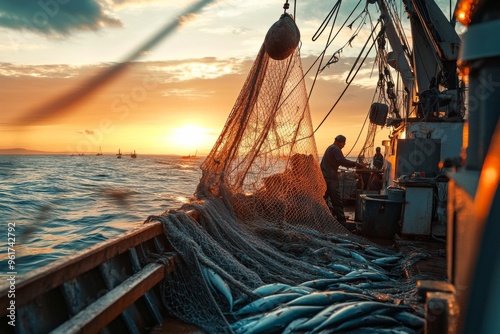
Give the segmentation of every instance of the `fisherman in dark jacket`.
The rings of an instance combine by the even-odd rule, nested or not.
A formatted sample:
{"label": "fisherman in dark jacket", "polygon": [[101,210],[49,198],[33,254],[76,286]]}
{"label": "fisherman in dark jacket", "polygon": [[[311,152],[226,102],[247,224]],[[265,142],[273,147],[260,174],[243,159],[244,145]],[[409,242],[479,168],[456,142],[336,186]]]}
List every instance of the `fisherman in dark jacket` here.
{"label": "fisherman in dark jacket", "polygon": [[334,143],[327,148],[321,161],[320,165],[327,187],[325,199],[330,198],[332,206],[332,213],[343,226],[347,226],[343,206],[342,199],[340,193],[338,173],[338,167],[343,166],[349,168],[355,167],[364,168],[365,166],[359,163],[346,159],[342,153],[342,149],[345,145],[346,137],[342,135],[338,135],[335,139]]}
{"label": "fisherman in dark jacket", "polygon": [[379,170],[382,169],[382,168],[384,164],[384,158],[382,154],[381,153],[381,149],[380,147],[376,147],[376,153],[373,158],[373,167]]}

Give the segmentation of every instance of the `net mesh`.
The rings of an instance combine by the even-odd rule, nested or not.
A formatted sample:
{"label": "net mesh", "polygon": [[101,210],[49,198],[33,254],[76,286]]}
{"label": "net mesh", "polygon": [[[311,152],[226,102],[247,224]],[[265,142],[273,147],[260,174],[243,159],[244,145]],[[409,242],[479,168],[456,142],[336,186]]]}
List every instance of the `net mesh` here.
{"label": "net mesh", "polygon": [[317,149],[315,144],[307,96],[298,49],[288,58],[280,61],[269,58],[263,46],[258,55],[222,132],[212,150],[202,165],[202,175],[196,193],[199,198],[212,196],[222,198],[227,206],[232,209],[236,218],[249,224],[258,223],[261,219],[274,223],[310,226],[320,231],[333,231],[344,232],[343,227],[332,218],[323,199],[326,187],[319,167]]}
{"label": "net mesh", "polygon": [[[305,282],[322,279],[331,279],[330,284],[323,289],[348,289],[362,289],[353,285],[367,282],[368,271],[372,282],[378,274],[379,286],[371,289],[370,295],[395,303],[413,304],[412,282],[401,278],[406,269],[405,264],[414,262],[418,255],[402,258],[390,268],[373,263],[371,259],[382,256],[394,256],[396,252],[381,248],[346,230],[331,214],[323,198],[326,188],[320,168],[298,49],[282,61],[269,58],[263,45],[256,59],[217,142],[201,166],[202,175],[193,200],[178,210],[170,210],[159,216],[153,216],[148,219],[162,221],[167,239],[179,256],[175,269],[163,282],[163,300],[170,314],[187,322],[195,324],[209,333],[232,333],[236,329],[230,325],[237,320],[234,310],[259,297],[255,289],[264,285],[278,283],[296,287]],[[359,276],[347,278],[342,275],[354,271],[359,272]],[[196,212],[197,220],[193,219],[189,212]]]}

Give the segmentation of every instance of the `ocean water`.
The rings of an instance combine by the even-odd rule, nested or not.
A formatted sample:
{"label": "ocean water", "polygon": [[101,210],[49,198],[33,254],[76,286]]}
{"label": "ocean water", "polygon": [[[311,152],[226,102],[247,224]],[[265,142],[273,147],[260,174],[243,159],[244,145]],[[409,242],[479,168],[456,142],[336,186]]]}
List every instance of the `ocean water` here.
{"label": "ocean water", "polygon": [[0,243],[0,271],[4,273],[12,271],[8,269],[8,249],[9,245],[8,228],[15,225],[15,231],[11,230],[15,238],[15,270],[21,275],[104,240],[111,238],[142,224],[149,215],[157,215],[168,209],[175,209],[188,202],[193,195],[201,175],[200,164],[204,161],[201,157],[182,159],[178,156],[157,155],[143,156],[139,155],[135,160],[125,154],[121,160],[112,155],[93,156],[45,155],[0,155],[0,208],[2,232],[3,239]]}

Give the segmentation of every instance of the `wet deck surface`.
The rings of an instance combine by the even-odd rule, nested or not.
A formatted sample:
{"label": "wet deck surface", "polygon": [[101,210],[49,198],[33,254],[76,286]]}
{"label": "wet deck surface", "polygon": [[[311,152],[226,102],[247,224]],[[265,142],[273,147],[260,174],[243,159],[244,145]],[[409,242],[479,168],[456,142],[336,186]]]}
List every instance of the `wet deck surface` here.
{"label": "wet deck surface", "polygon": [[[431,279],[447,281],[447,270],[446,247],[445,227],[440,228],[439,225],[436,229],[433,225],[433,234],[439,237],[427,236],[402,236],[396,235],[394,239],[380,239],[366,238],[380,246],[393,249],[405,254],[415,251],[419,251],[428,254],[428,258],[421,260],[414,265],[409,273],[410,276],[423,277],[427,277]],[[349,223],[361,226],[361,222],[354,222],[355,205],[346,205],[344,209]]]}
{"label": "wet deck surface", "polygon": [[422,276],[427,276],[434,279],[443,281],[447,280],[447,269],[446,248],[446,244],[441,241],[438,241],[431,238],[425,239],[400,239],[396,241],[401,252],[403,253],[407,253],[413,250],[418,249],[430,256],[426,259],[423,259],[416,263],[412,268],[410,275],[419,277]]}

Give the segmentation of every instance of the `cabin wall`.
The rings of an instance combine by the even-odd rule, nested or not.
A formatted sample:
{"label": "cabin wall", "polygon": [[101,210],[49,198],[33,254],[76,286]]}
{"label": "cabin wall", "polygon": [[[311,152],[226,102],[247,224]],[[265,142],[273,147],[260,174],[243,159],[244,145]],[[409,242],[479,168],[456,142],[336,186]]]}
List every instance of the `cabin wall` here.
{"label": "cabin wall", "polygon": [[459,157],[462,149],[463,143],[462,139],[463,135],[464,122],[410,122],[407,131],[407,138],[423,138],[440,140],[441,144],[440,153],[440,160],[451,159]]}

